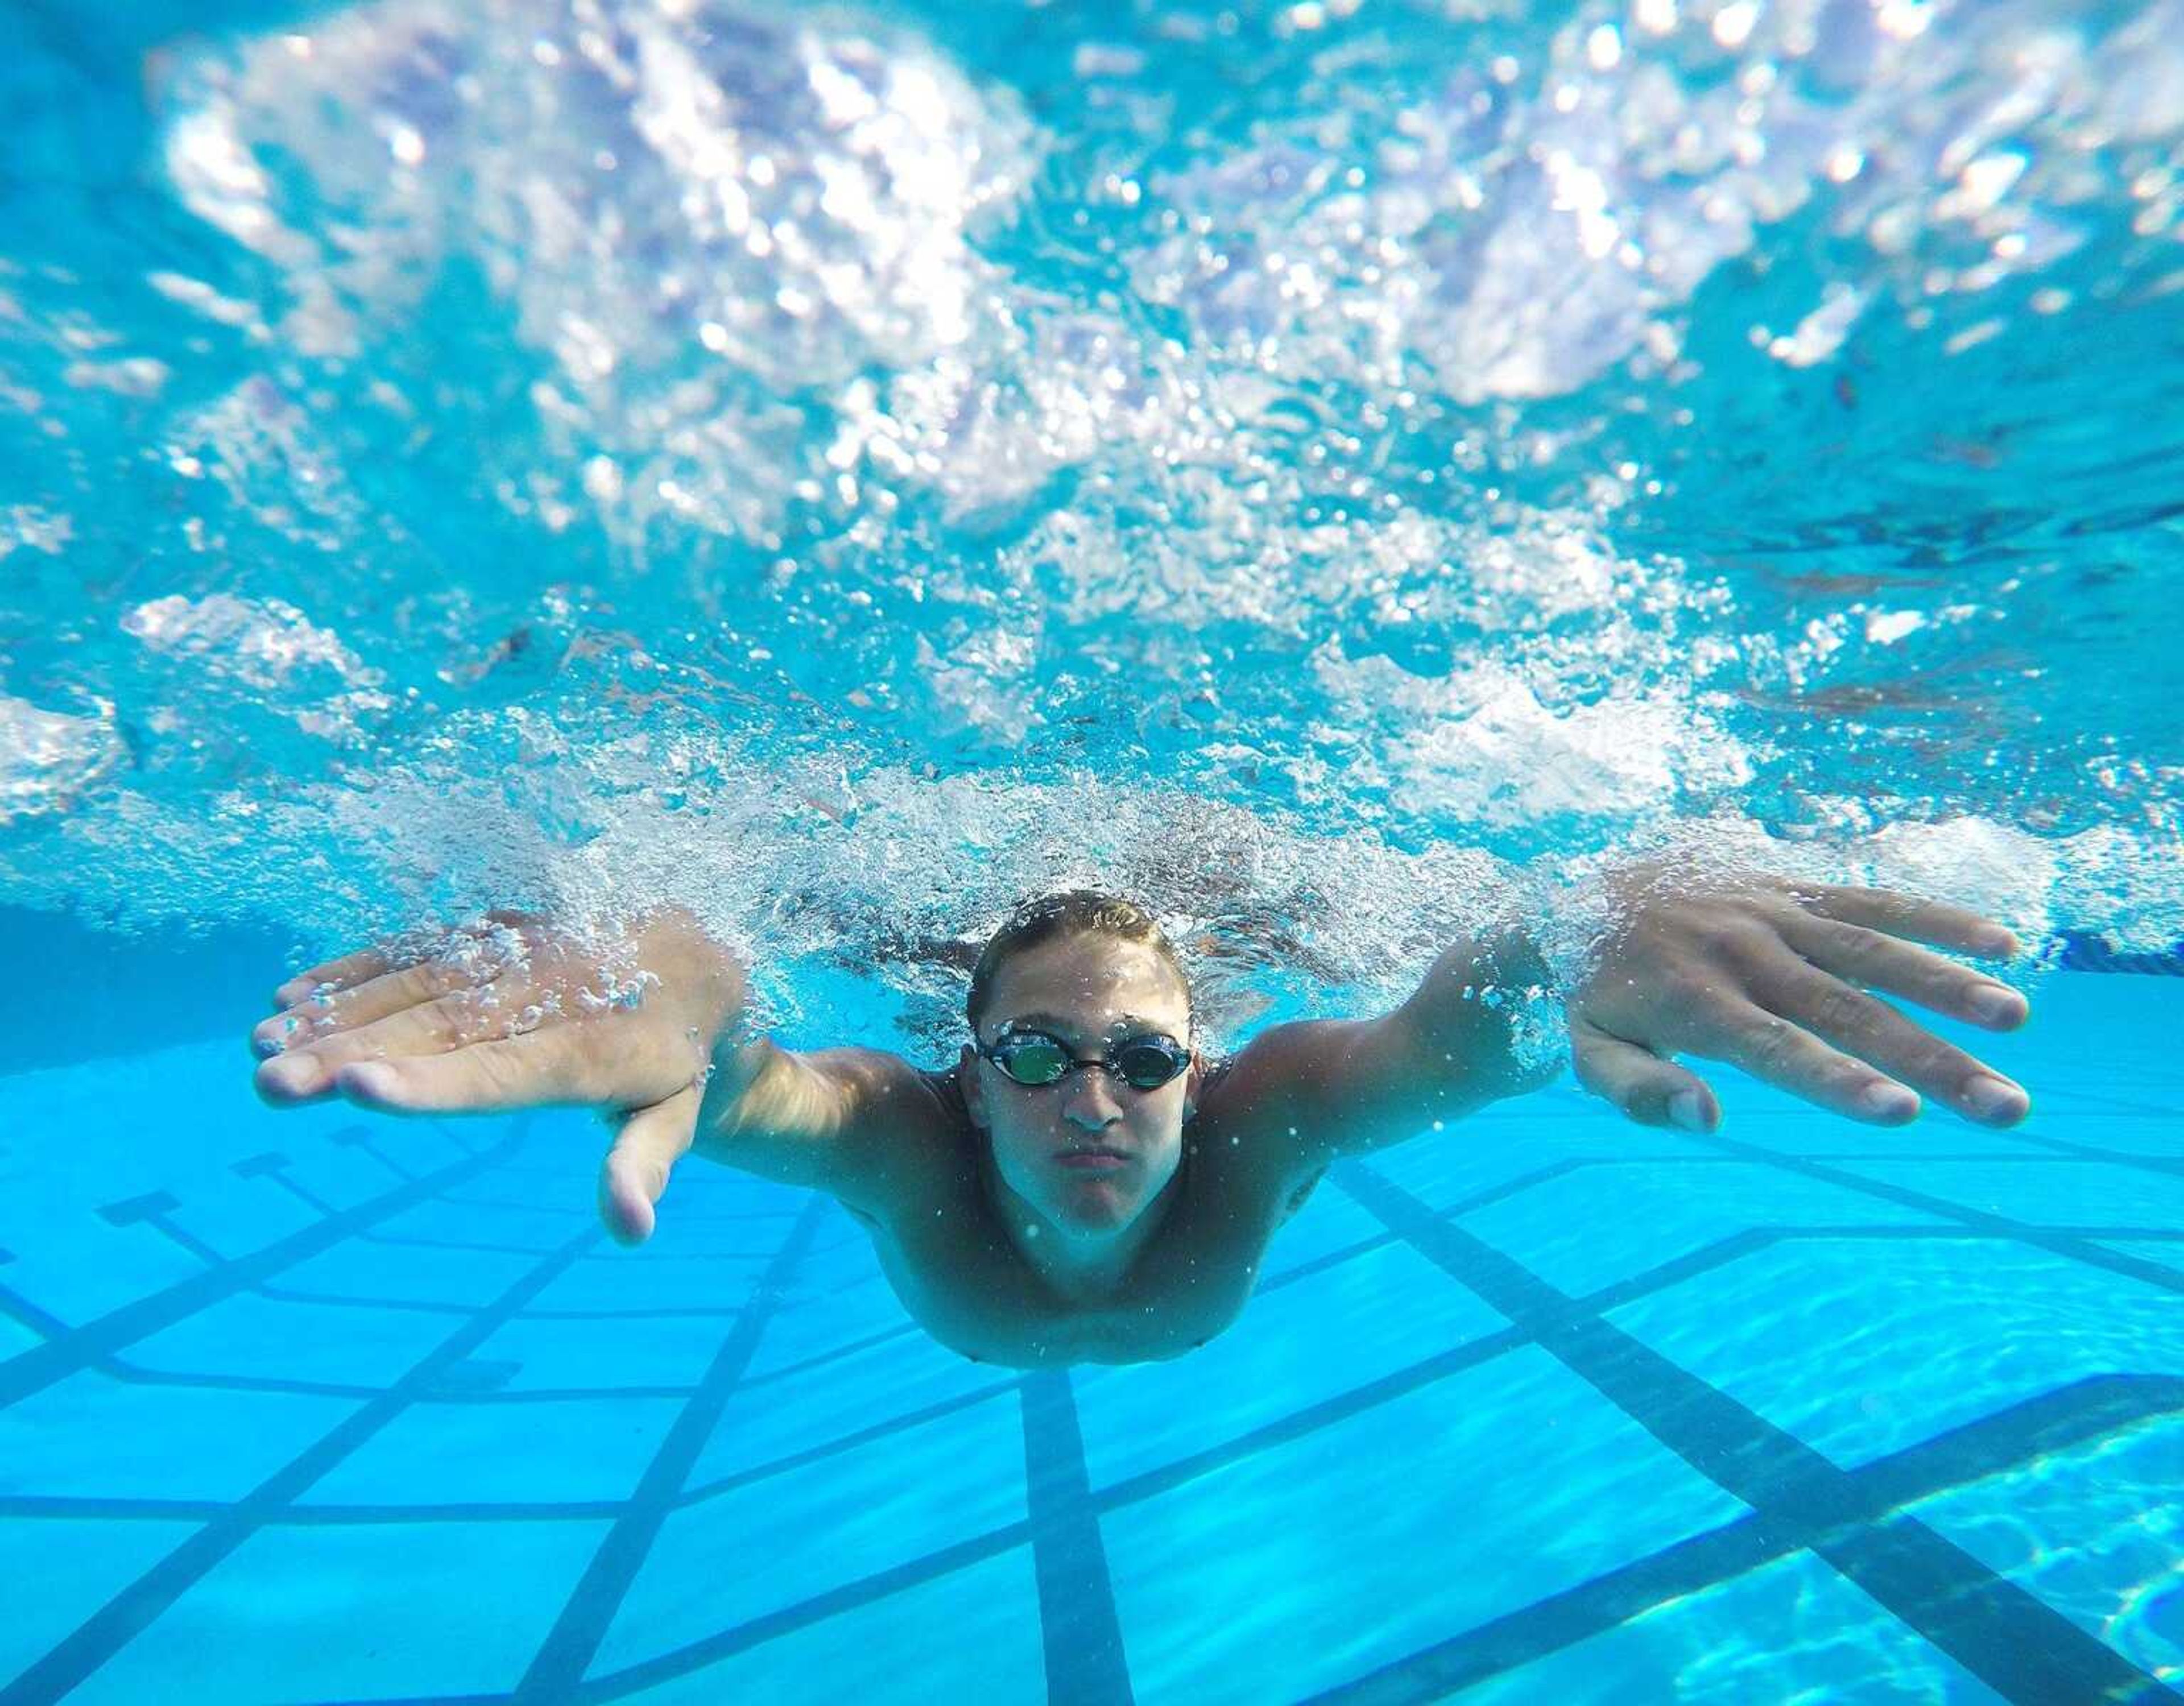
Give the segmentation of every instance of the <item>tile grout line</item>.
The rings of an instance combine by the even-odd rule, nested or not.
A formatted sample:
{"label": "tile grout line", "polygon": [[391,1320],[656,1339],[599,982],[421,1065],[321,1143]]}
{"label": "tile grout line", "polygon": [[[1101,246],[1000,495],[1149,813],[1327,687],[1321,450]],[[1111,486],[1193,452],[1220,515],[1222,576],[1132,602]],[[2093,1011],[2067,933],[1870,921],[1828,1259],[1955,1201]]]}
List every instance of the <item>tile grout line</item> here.
{"label": "tile grout line", "polygon": [[432,1197],[440,1181],[460,1180],[491,1169],[497,1157],[516,1151],[526,1140],[528,1122],[520,1122],[516,1131],[498,1146],[453,1164],[441,1172],[412,1181],[258,1251],[127,1303],[0,1363],[0,1411],[109,1357],[114,1352],[243,1291],[327,1249],[367,1226]]}
{"label": "tile grout line", "polygon": [[482,1309],[420,1360],[393,1388],[356,1409],[241,1500],[234,1503],[115,1596],[0,1692],[0,1706],[25,1706],[58,1699],[80,1685],[266,1525],[270,1519],[426,1394],[439,1374],[484,1342],[523,1302],[549,1285],[600,1233],[592,1229],[541,1260],[493,1304]]}
{"label": "tile grout line", "polygon": [[[1324,1692],[1306,1703],[1440,1698],[1577,1645],[1673,1601],[1708,1591],[1800,1549],[1797,1535],[1755,1513],[1684,1540],[1474,1627],[1373,1674]],[[2145,1376],[2102,1376],[2024,1402],[2008,1411],[1967,1424],[1847,1472],[1861,1508],[1876,1514],[2037,1462],[2045,1455],[2184,1411],[2184,1379]],[[1967,1456],[1981,1459],[1970,1474],[1963,1469]]]}
{"label": "tile grout line", "polygon": [[781,1290],[791,1282],[823,1219],[823,1199],[816,1197],[799,1218],[753,1290],[694,1393],[684,1405],[630,1498],[596,1551],[509,1698],[513,1703],[562,1702],[575,1698],[613,1622],[667,1519],[677,1508],[679,1492],[717,1425],[756,1348]]}
{"label": "tile grout line", "polygon": [[1134,1697],[1111,1574],[1090,1488],[1078,1414],[1068,1373],[1059,1369],[1028,1373],[1019,1381],[1028,1508],[1045,1673],[1049,1706],[1132,1706]]}
{"label": "tile grout line", "polygon": [[[1801,1441],[1576,1303],[1507,1256],[1435,1213],[1366,1164],[1354,1161],[1334,1170],[1340,1187],[1424,1256],[1532,1336],[1538,1344],[1697,1472],[1795,1537],[1943,1652],[2018,1706],[2123,1706],[2176,1698],[2153,1678],[2025,1590],[2017,1587],[1919,1522],[1900,1516],[1877,1520],[1860,1515],[1849,1475]],[[1426,1660],[1414,1672],[1402,1661],[1346,1691],[1340,1698],[1377,1701],[1435,1698],[1441,1691]]]}
{"label": "tile grout line", "polygon": [[1871,1178],[1802,1157],[1773,1151],[1714,1133],[1696,1138],[1724,1152],[1962,1225],[2014,1239],[2067,1260],[2140,1280],[2174,1292],[2184,1292],[2184,1274],[2141,1259],[2107,1250],[2096,1244],[2059,1230],[1961,1204],[1911,1188]]}

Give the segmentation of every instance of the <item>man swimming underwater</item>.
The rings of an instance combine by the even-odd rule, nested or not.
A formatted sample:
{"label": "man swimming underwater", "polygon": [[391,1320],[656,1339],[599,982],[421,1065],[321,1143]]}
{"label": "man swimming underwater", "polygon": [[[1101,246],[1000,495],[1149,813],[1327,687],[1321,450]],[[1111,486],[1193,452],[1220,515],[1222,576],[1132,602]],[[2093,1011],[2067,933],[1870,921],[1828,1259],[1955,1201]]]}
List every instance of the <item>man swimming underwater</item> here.
{"label": "man swimming underwater", "polygon": [[[932,1074],[889,1052],[857,1047],[792,1054],[739,1027],[745,971],[680,912],[654,916],[623,945],[648,987],[635,1006],[599,999],[601,957],[538,921],[500,914],[413,963],[371,950],[309,970],[276,992],[283,1012],[256,1029],[259,1093],[277,1107],[338,1093],[365,1107],[402,1112],[491,1112],[555,1104],[599,1107],[620,1125],[599,1178],[602,1218],[624,1243],[649,1237],[672,1168],[691,1151],[768,1179],[830,1192],[863,1224],[903,1305],[936,1339],[971,1358],[1024,1367],[1170,1358],[1207,1341],[1241,1313],[1270,1238],[1333,1161],[1397,1144],[1554,1076],[1518,1048],[1518,993],[1550,977],[1526,928],[1513,921],[1446,950],[1403,1005],[1378,1020],[1284,1023],[1218,1063],[1195,1049],[1190,984],[1157,923],[1129,901],[1077,891],[1028,903],[986,944],[968,995],[969,1042],[951,1069]],[[1922,1093],[1991,1128],[2013,1125],[2028,1112],[2025,1092],[1867,992],[1877,990],[1995,1031],[2024,1022],[2024,998],[1931,949],[1999,959],[2018,951],[2007,930],[1964,909],[1884,891],[1746,879],[1691,886],[1641,867],[1616,879],[1620,925],[1565,995],[1578,1078],[1639,1123],[1708,1131],[1720,1118],[1712,1091],[1673,1056],[1719,1059],[1847,1117],[1886,1126],[1915,1118]]]}

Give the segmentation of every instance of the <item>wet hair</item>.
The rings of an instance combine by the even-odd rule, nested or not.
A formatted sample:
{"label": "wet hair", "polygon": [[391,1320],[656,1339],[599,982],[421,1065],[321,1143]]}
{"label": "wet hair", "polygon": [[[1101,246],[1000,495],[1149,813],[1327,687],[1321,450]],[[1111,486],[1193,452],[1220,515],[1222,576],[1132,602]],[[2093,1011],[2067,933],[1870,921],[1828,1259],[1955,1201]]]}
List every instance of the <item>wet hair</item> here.
{"label": "wet hair", "polygon": [[974,967],[966,1005],[967,1017],[975,1033],[984,1016],[995,978],[1006,960],[1049,942],[1078,934],[1088,934],[1138,944],[1150,949],[1173,969],[1189,999],[1190,981],[1174,948],[1152,913],[1126,898],[1083,889],[1039,896],[1021,904],[987,942]]}

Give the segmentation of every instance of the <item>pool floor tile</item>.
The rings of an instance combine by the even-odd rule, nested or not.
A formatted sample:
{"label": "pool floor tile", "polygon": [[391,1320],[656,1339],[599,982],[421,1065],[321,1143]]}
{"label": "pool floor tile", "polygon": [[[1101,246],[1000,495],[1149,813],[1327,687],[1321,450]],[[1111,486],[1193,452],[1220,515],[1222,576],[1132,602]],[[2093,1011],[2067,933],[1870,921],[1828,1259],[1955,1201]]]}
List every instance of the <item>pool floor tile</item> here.
{"label": "pool floor tile", "polygon": [[716,1634],[1027,1519],[1023,1424],[1016,1395],[1006,1391],[978,1405],[688,1505],[667,1517],[599,1651],[591,1674],[612,1670]]}
{"label": "pool floor tile", "polygon": [[606,1391],[639,1386],[694,1387],[734,1329],[733,1315],[636,1317],[612,1319],[514,1319],[493,1332],[474,1353],[477,1361],[516,1363],[508,1390]]}
{"label": "pool floor tile", "polygon": [[2052,1157],[2009,1163],[1953,1162],[1932,1160],[1841,1162],[1840,1171],[1958,1204],[1975,1211],[2033,1226],[2120,1225],[2184,1227],[2184,1178],[2113,1163]]}
{"label": "pool floor tile", "polygon": [[536,1267],[540,1258],[532,1255],[446,1250],[378,1244],[360,1239],[346,1240],[281,1270],[267,1283],[280,1291],[343,1297],[483,1307],[499,1298]]}
{"label": "pool floor tile", "polygon": [[1418,1253],[1399,1245],[1382,1247],[1295,1282],[1255,1302],[1237,1324],[1201,1350],[1169,1362],[1116,1366],[1085,1365],[1072,1370],[1091,1485],[1097,1489],[1227,1442],[1508,1326],[1506,1319]]}
{"label": "pool floor tile", "polygon": [[2002,1239],[1861,1240],[1822,1238],[1786,1241],[1610,1312],[1612,1323],[1847,1468],[2098,1373],[2184,1373],[2184,1306],[2174,1293]]}
{"label": "pool floor tile", "polygon": [[1461,1692],[1464,1706],[1757,1706],[1810,1702],[1814,1706],[2003,1706],[2005,1699],[1811,1554],[1799,1553],[1641,1613],[1626,1622]]}
{"label": "pool floor tile", "polygon": [[639,1313],[688,1308],[737,1309],[745,1303],[772,1257],[766,1253],[693,1256],[669,1253],[649,1245],[625,1251],[603,1243],[602,1249],[578,1259],[540,1291],[529,1307],[538,1311]]}
{"label": "pool floor tile", "polygon": [[448,1319],[414,1311],[373,1309],[279,1301],[240,1292],[183,1319],[129,1347],[122,1359],[131,1366],[183,1374],[220,1374],[385,1386],[398,1380],[448,1335]]}
{"label": "pool floor tile", "polygon": [[1275,1448],[1234,1462],[1153,1500],[1105,1511],[1100,1521],[1139,1706],[1262,1706],[1272,1676],[1292,1700],[1334,1686],[1674,1542],[1745,1515],[1744,1505],[1698,1475],[1542,1351],[1524,1348]]}
{"label": "pool floor tile", "polygon": [[604,1397],[515,1402],[421,1402],[404,1409],[300,1497],[304,1504],[442,1504],[477,1502],[557,1502],[625,1499],[633,1491],[682,1405],[677,1399]]}
{"label": "pool floor tile", "polygon": [[415,1239],[425,1244],[495,1246],[543,1254],[560,1248],[589,1224],[589,1218],[543,1210],[464,1203],[434,1196],[377,1223],[373,1230],[384,1238]]}
{"label": "pool floor tile", "polygon": [[1716,1159],[1690,1163],[1633,1162],[1584,1168],[1458,1218],[1459,1226],[1520,1262],[1536,1276],[1569,1296],[1583,1296],[1757,1226],[1940,1224],[1936,1218],[1757,1162]]}
{"label": "pool floor tile", "polygon": [[688,1478],[693,1489],[838,1442],[870,1430],[883,1430],[927,1408],[1000,1388],[1013,1391],[1015,1371],[972,1363],[917,1333],[892,1335],[874,1345],[774,1377],[747,1379],[732,1396]]}
{"label": "pool floor tile", "polygon": [[1451,1123],[1444,1131],[1424,1133],[1374,1154],[1371,1163],[1375,1169],[1430,1208],[1447,1211],[1477,1196],[1502,1190],[1532,1175],[1574,1162],[1712,1157],[1713,1151],[1680,1136],[1636,1127],[1600,1102],[1552,1112],[1526,1105],[1513,1107],[1490,1121],[1479,1118]]}
{"label": "pool floor tile", "polygon": [[1260,1291],[1291,1271],[1353,1246],[1384,1237],[1384,1229],[1340,1190],[1323,1181],[1296,1214],[1278,1229],[1269,1245],[1259,1281]]}
{"label": "pool floor tile", "polygon": [[605,1534],[605,1523],[541,1521],[505,1525],[429,1522],[272,1527],[254,1533],[72,1694],[70,1706],[142,1706],[142,1702],[203,1702],[230,1706],[505,1691],[517,1683]]}
{"label": "pool floor tile", "polygon": [[115,1594],[195,1532],[198,1523],[152,1519],[104,1520],[50,1518],[0,1519],[0,1583],[7,1584],[7,1612],[0,1619],[0,1687],[42,1657]]}
{"label": "pool floor tile", "polygon": [[746,1374],[750,1377],[769,1374],[810,1360],[840,1352],[878,1335],[915,1325],[884,1278],[874,1275],[845,1285],[816,1288],[794,1284],[783,1289],[775,1307],[768,1313],[765,1329]]}
{"label": "pool floor tile", "polygon": [[1911,1507],[1911,1513],[1999,1574],[2030,1592],[2170,1687],[2184,1692],[2184,1416],[2170,1415],[1934,1496]]}
{"label": "pool floor tile", "polygon": [[86,1369],[0,1409],[0,1495],[238,1500],[354,1411],[364,1400],[205,1390],[123,1381]]}
{"label": "pool floor tile", "polygon": [[764,1706],[837,1706],[843,1702],[868,1703],[871,1706],[911,1706],[922,1702],[987,1702],[994,1706],[1034,1706],[1046,1698],[1042,1633],[1033,1561],[1028,1548],[1017,1548],[794,1630],[628,1696],[633,1706],[718,1706],[734,1702],[764,1703]]}

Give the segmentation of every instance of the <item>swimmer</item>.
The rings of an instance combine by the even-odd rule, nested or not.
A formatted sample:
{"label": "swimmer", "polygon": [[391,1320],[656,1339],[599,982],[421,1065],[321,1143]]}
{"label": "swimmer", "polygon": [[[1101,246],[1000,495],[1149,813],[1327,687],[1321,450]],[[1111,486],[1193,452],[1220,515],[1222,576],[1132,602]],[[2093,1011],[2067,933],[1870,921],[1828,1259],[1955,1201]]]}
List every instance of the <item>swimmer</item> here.
{"label": "swimmer", "polygon": [[[367,950],[303,973],[276,994],[281,1012],[256,1029],[259,1094],[276,1107],[338,1095],[367,1108],[421,1114],[590,1106],[616,1129],[599,1180],[601,1217],[624,1244],[649,1237],[671,1172],[688,1153],[834,1196],[865,1228],[906,1311],[940,1342],[973,1359],[1024,1368],[1168,1359],[1205,1342],[1242,1313],[1269,1240],[1333,1162],[1412,1140],[1555,1076],[1518,1047],[1518,994],[1550,980],[1538,946],[1513,918],[1446,948],[1407,1001],[1376,1020],[1284,1023],[1216,1062],[1198,1044],[1189,979],[1155,919],[1128,900],[1078,890],[1029,901],[987,943],[973,972],[960,1058],[938,1073],[877,1049],[788,1052],[739,1024],[746,969],[677,911],[650,916],[611,957],[644,975],[602,982],[602,958],[538,920],[498,913],[421,958]],[[1750,878],[1687,884],[1638,866],[1613,879],[1620,924],[1565,996],[1578,1079],[1641,1124],[1709,1132],[1721,1118],[1713,1091],[1678,1056],[1724,1062],[1843,1117],[1885,1126],[1912,1120],[1924,1095],[1991,1129],[2025,1118],[2026,1092],[1868,992],[1889,994],[1995,1032],[2026,1017],[2024,997],[1948,956],[2002,959],[2019,951],[2008,930],[1964,909],[1886,891]]]}

